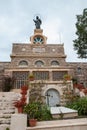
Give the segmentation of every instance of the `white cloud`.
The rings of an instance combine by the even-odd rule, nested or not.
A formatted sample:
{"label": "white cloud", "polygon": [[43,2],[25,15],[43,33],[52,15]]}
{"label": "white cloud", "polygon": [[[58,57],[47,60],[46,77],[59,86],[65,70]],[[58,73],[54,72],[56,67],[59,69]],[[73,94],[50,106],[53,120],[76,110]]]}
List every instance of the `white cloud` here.
{"label": "white cloud", "polygon": [[12,20],[7,17],[0,17],[0,35],[6,35],[11,37],[15,35],[20,31],[18,26],[14,26],[14,20]]}
{"label": "white cloud", "polygon": [[59,36],[60,38],[59,34],[60,35],[59,29],[60,30],[61,25],[61,21],[58,17],[54,19],[50,18],[49,18],[44,22],[43,26],[45,35],[48,37],[48,43],[58,43],[59,41]]}

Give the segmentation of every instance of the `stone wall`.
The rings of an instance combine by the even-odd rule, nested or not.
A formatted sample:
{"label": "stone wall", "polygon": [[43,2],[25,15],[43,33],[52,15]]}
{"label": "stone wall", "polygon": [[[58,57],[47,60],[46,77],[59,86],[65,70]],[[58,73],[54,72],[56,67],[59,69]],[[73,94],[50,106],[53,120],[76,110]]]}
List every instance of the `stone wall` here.
{"label": "stone wall", "polygon": [[70,67],[72,71],[71,70],[71,74],[73,77],[78,79],[78,82],[84,84],[85,87],[87,87],[87,62],[81,63],[83,62],[68,62],[67,65],[67,67]]}

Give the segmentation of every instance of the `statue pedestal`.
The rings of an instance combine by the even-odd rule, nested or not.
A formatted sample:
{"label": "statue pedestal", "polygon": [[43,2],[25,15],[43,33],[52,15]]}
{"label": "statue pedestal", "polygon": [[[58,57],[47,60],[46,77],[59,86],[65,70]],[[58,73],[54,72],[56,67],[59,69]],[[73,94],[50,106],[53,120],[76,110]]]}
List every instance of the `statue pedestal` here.
{"label": "statue pedestal", "polygon": [[27,124],[27,115],[23,114],[13,114],[11,117],[11,123],[10,130],[26,130]]}
{"label": "statue pedestal", "polygon": [[34,29],[34,34],[43,34],[43,29]]}

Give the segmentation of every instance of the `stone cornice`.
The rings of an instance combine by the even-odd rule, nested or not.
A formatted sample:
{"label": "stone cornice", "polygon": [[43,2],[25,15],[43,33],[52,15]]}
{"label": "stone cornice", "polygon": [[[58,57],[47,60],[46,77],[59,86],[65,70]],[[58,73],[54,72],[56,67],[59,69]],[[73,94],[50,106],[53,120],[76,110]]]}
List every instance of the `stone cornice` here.
{"label": "stone cornice", "polygon": [[62,71],[69,71],[70,69],[66,67],[64,67],[64,66],[59,68],[57,67],[55,68],[49,67],[49,70],[48,67],[40,68],[31,67],[23,68],[18,68],[20,67],[15,68],[10,66],[11,67],[7,69],[10,71],[31,71],[32,68],[32,71],[57,71],[61,72]]}
{"label": "stone cornice", "polygon": [[29,57],[27,58],[31,57],[29,58],[33,57],[36,58],[36,57],[40,58],[38,57],[42,58],[40,57],[44,58],[42,57],[49,58],[51,57],[52,58],[58,57],[56,58],[66,58],[66,55],[62,55],[54,54],[43,54],[39,53],[38,55],[34,54],[24,55],[16,55],[14,54],[9,56],[12,58],[16,57],[19,58],[17,57],[21,58],[22,56],[22,58],[27,57],[25,58]]}

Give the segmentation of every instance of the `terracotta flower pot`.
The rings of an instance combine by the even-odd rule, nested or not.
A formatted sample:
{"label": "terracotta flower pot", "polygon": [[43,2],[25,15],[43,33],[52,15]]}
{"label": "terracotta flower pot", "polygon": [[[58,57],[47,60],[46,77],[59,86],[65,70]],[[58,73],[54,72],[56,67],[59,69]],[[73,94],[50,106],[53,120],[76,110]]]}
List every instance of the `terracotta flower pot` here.
{"label": "terracotta flower pot", "polygon": [[22,107],[18,107],[18,113],[23,113],[23,108]]}
{"label": "terracotta flower pot", "polygon": [[29,79],[30,81],[34,81],[34,77],[30,77]]}
{"label": "terracotta flower pot", "polygon": [[32,127],[36,126],[37,120],[35,119],[29,119],[29,123],[30,127]]}
{"label": "terracotta flower pot", "polygon": [[66,77],[65,80],[71,80],[71,78],[70,77]]}

